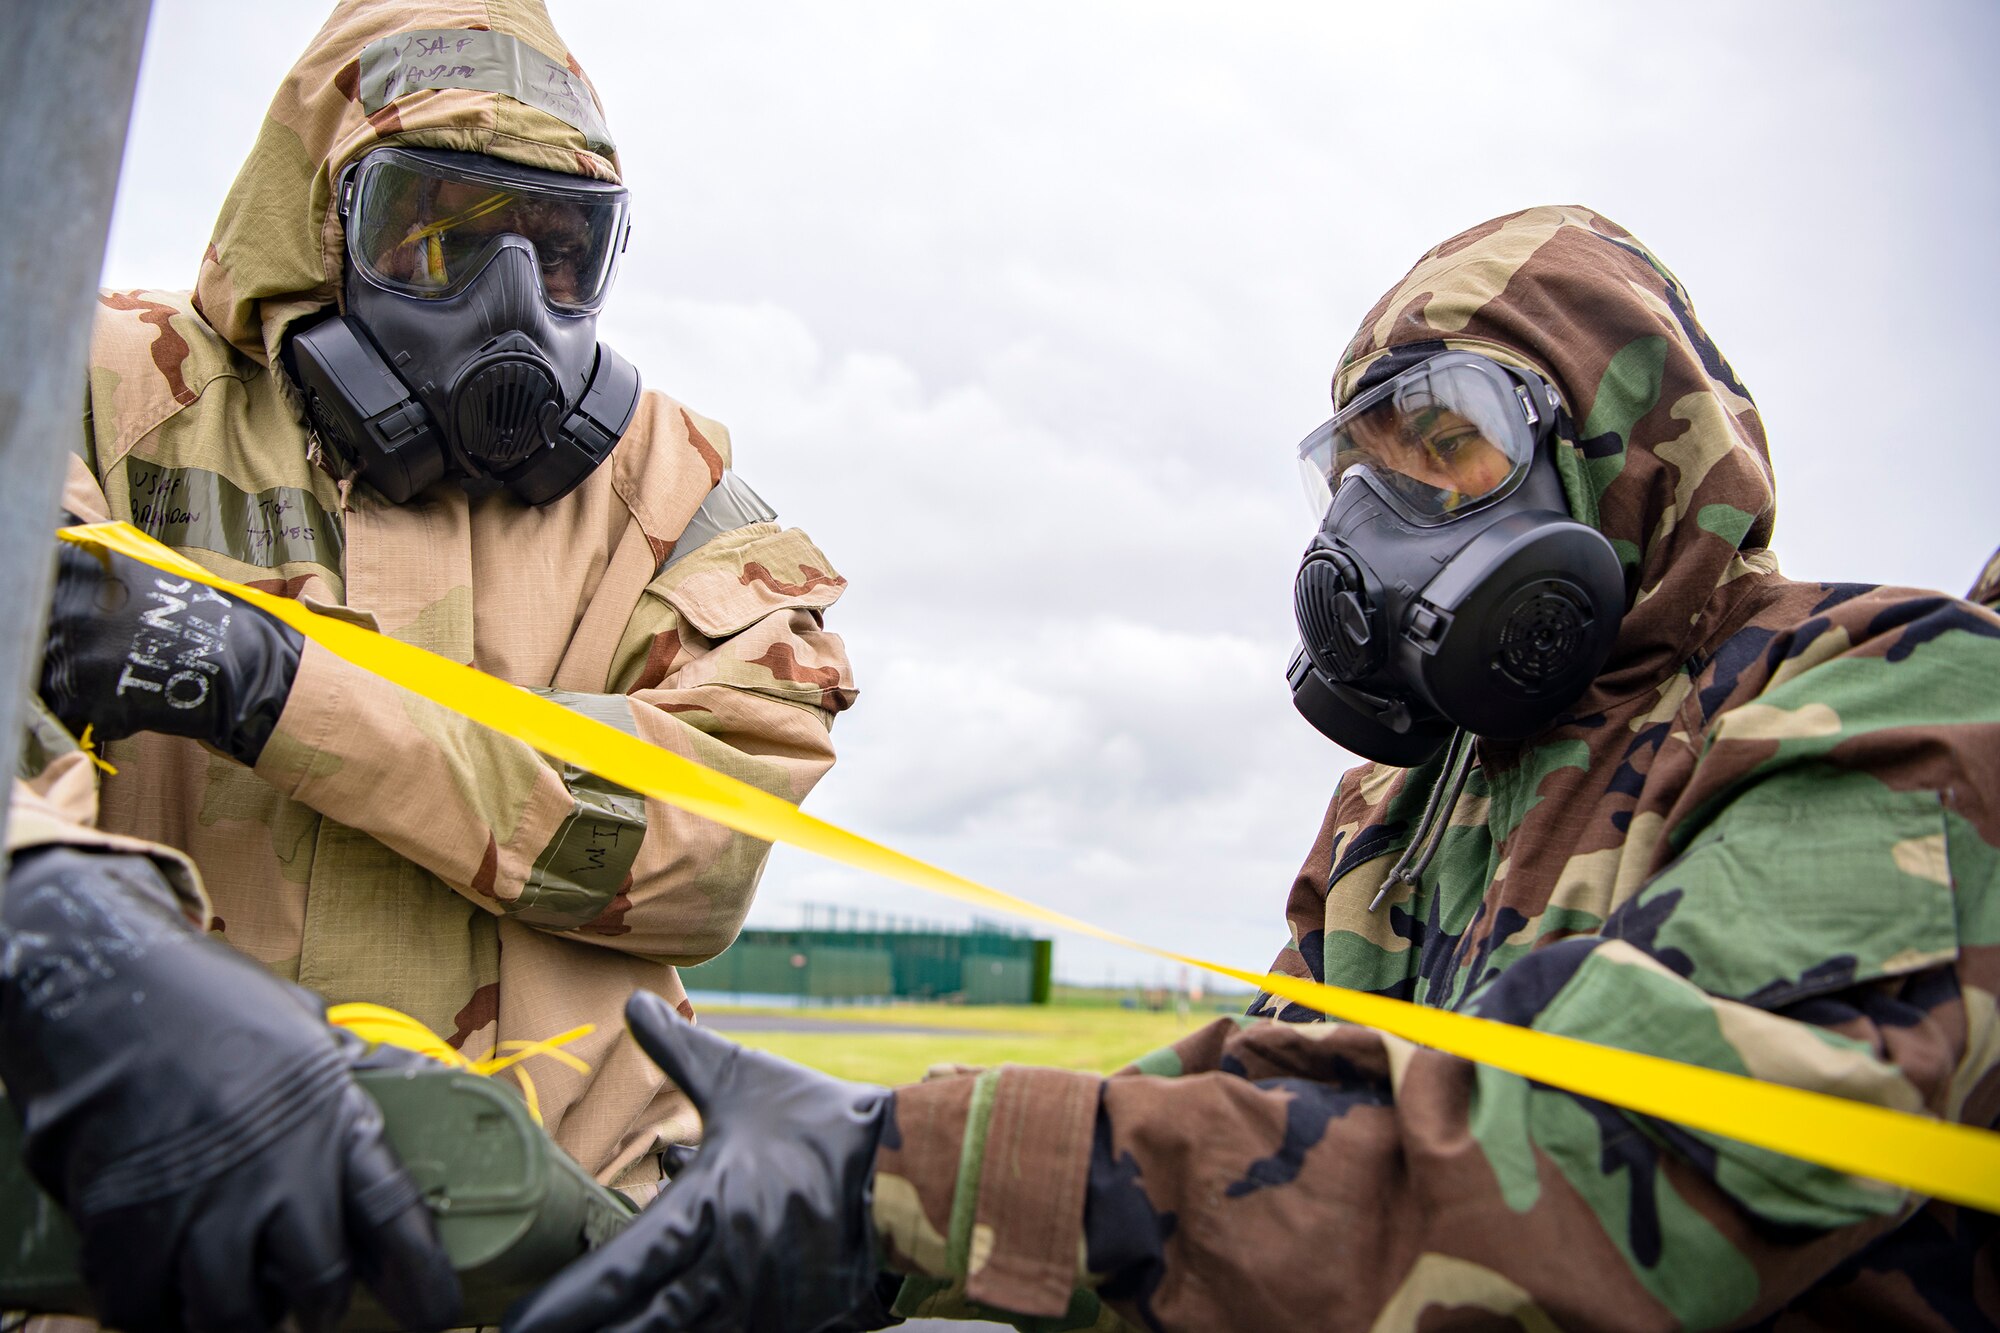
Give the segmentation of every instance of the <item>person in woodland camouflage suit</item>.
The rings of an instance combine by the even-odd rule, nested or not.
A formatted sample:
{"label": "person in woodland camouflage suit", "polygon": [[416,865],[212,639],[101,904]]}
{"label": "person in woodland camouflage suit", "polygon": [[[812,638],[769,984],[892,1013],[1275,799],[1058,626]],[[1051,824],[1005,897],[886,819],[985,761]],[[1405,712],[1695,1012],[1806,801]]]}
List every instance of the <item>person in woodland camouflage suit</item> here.
{"label": "person in woodland camouflage suit", "polygon": [[[1624,229],[1581,207],[1544,207],[1497,218],[1438,245],[1368,315],[1340,363],[1334,397],[1345,404],[1378,360],[1467,351],[1540,376],[1560,397],[1551,444],[1569,512],[1610,541],[1629,599],[1609,657],[1568,711],[1524,740],[1474,739],[1446,796],[1447,755],[1407,769],[1367,763],[1344,776],[1287,905],[1292,934],[1277,971],[1969,1124],[1994,1126],[2000,1098],[2000,616],[1942,593],[1788,580],[1770,553],[1774,489],[1760,415],[1670,272]],[[1994,1327],[2000,1320],[1995,1218],[1620,1109],[1267,999],[1112,1077],[1011,1066],[888,1090],[841,1085],[680,1023],[666,1004],[639,996],[627,1010],[636,1036],[717,1120],[711,1143],[621,1239],[566,1271],[510,1322],[510,1333],[687,1328],[807,1329],[843,1313],[855,1326],[883,1321],[875,1258],[907,1277],[895,1308],[905,1314],[1001,1313],[1030,1328],[1351,1328]],[[1436,852],[1408,881],[1389,873],[1430,832]],[[751,1126],[784,1148],[760,1151],[737,1136]]]}
{"label": "person in woodland camouflage suit", "polygon": [[[478,668],[795,802],[833,763],[828,727],[856,696],[843,644],[822,622],[846,584],[804,532],[784,527],[734,475],[725,428],[651,389],[595,339],[591,319],[625,237],[620,169],[595,95],[538,0],[343,0],[281,86],[220,214],[192,292],[104,291],[99,300],[83,434],[63,499],[74,517],[128,521],[210,570]],[[620,1005],[636,987],[663,994],[692,1017],[674,970],[726,948],[746,914],[768,846],[541,756],[344,662],[245,604],[175,585],[125,559],[64,550],[41,692],[75,738],[105,741],[100,829],[177,852],[200,871],[214,934],[278,975],[334,1002],[369,1001],[407,1011],[473,1058],[596,1024],[565,1048],[580,1064],[536,1063],[539,1112],[556,1141],[601,1180],[646,1198],[660,1180],[659,1150],[695,1134],[693,1110],[619,1030]],[[461,181],[503,176],[552,212],[602,206],[589,293],[580,293],[561,226],[522,240],[530,214],[471,210],[380,243],[416,254],[431,277],[476,255],[448,226],[485,217],[475,253],[525,270],[551,346],[579,327],[588,392],[529,403],[530,468],[574,446],[585,462],[552,485],[434,483],[395,493],[416,474],[369,470],[328,438],[337,418],[301,399],[305,339],[345,329],[362,295],[346,221],[364,207],[367,158],[421,175],[420,203]],[[170,640],[205,694],[183,717],[144,674]],[[484,329],[482,351],[527,364],[521,332]],[[622,402],[591,402],[608,369],[621,367]]]}

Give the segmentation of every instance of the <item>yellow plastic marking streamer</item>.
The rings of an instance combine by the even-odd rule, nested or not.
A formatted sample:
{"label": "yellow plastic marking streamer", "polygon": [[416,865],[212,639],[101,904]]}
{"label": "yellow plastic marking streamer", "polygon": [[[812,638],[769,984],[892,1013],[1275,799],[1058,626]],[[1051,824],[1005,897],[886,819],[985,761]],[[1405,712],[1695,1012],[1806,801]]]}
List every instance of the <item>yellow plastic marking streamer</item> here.
{"label": "yellow plastic marking streamer", "polygon": [[595,1024],[584,1024],[556,1036],[535,1041],[509,1041],[500,1043],[490,1055],[476,1059],[466,1057],[414,1017],[387,1006],[363,1002],[351,1002],[328,1007],[326,1022],[351,1032],[369,1044],[386,1044],[417,1052],[447,1066],[490,1077],[512,1068],[534,1122],[542,1123],[537,1091],[526,1071],[515,1066],[534,1055],[546,1055],[585,1075],[591,1071],[587,1062],[560,1047],[595,1032]]}
{"label": "yellow plastic marking streamer", "polygon": [[272,614],[341,658],[554,757],[760,840],[787,843],[861,870],[1241,981],[1335,1017],[1611,1104],[1945,1200],[2000,1213],[2000,1134],[1634,1052],[1297,978],[1241,970],[1143,943],[971,881],[815,818],[776,797],[466,666],[217,576],[161,545],[126,523],[64,528],[64,540],[115,551],[228,593]]}

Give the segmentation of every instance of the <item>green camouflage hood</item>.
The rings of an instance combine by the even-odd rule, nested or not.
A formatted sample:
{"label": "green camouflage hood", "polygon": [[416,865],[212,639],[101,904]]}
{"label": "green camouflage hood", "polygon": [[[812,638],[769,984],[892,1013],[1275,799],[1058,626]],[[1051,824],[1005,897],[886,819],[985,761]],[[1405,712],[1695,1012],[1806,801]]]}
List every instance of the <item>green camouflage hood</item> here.
{"label": "green camouflage hood", "polygon": [[1335,381],[1335,404],[1348,400],[1368,366],[1393,350],[1426,343],[1474,351],[1538,372],[1556,385],[1565,403],[1557,455],[1572,513],[1610,538],[1625,567],[1630,605],[1610,661],[1578,711],[1654,686],[1716,632],[1736,600],[1716,592],[1750,570],[1775,571],[1769,546],[1776,500],[1763,425],[1747,391],[1696,320],[1688,294],[1667,267],[1624,229],[1586,208],[1564,206],[1533,208],[1485,222],[1432,248],[1368,314],[1343,356]]}
{"label": "green camouflage hood", "polygon": [[[538,0],[343,0],[279,87],[249,156],[224,201],[197,280],[194,303],[204,319],[247,356],[270,365],[291,322],[339,303],[344,259],[344,233],[331,203],[338,174],[354,158],[384,142],[484,153],[520,164],[619,182],[617,158],[605,135],[570,124],[602,125],[601,103]],[[492,66],[496,52],[513,63],[521,96],[541,94],[545,105],[573,107],[567,120],[509,94],[472,87],[431,85],[478,81],[473,68]],[[385,64],[400,76],[390,97]]]}

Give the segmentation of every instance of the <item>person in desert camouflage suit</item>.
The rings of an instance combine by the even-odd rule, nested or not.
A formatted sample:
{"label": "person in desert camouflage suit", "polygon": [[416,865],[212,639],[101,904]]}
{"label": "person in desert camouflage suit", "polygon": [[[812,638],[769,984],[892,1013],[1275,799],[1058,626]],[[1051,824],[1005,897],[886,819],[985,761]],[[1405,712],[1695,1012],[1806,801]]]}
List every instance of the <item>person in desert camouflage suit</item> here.
{"label": "person in desert camouflage suit", "polygon": [[[842,644],[821,622],[846,583],[804,533],[772,522],[734,481],[728,432],[658,392],[644,391],[611,455],[560,498],[542,505],[445,480],[398,504],[342,464],[306,424],[287,358],[294,337],[352,299],[351,253],[335,198],[343,169],[375,150],[447,151],[579,183],[619,183],[619,166],[582,72],[537,0],[351,0],[338,6],[282,85],[222,209],[192,292],[104,291],[92,345],[86,427],[64,499],[72,515],[129,521],[208,569],[476,667],[789,800],[802,799],[833,761],[829,722],[856,697]],[[689,1014],[674,969],[725,949],[746,914],[768,846],[562,765],[419,699],[312,645],[294,645],[295,673],[251,764],[157,728],[106,745],[100,827],[179,850],[197,866],[214,910],[213,931],[278,974],[335,1002],[371,1001],[409,1012],[471,1058],[595,1022],[596,1031],[566,1047],[589,1072],[542,1060],[531,1068],[541,1114],[554,1138],[599,1179],[645,1193],[659,1180],[658,1149],[693,1134],[693,1113],[619,1030],[619,1006],[636,986],[668,994]],[[426,49],[505,50],[571,100],[567,119],[454,65],[405,60],[385,97],[366,62],[420,41]],[[68,698],[64,721],[90,721],[99,700]]]}
{"label": "person in desert camouflage suit", "polygon": [[[1551,206],[1497,218],[1438,245],[1367,316],[1338,368],[1337,406],[1382,358],[1469,350],[1542,376],[1562,399],[1552,438],[1568,509],[1611,542],[1629,601],[1608,660],[1567,713],[1523,741],[1474,740],[1431,861],[1408,883],[1389,879],[1447,773],[1445,757],[1406,770],[1368,763],[1345,775],[1291,895],[1282,972],[1982,1127],[2000,1118],[2000,616],[1942,593],[1785,579],[1770,550],[1774,489],[1760,415],[1669,271],[1630,234],[1590,210]],[[718,1126],[697,1160],[614,1245],[577,1263],[510,1323],[510,1333],[689,1328],[807,1329],[834,1315],[880,1324],[875,1258],[904,1275],[902,1314],[1002,1313],[1030,1328],[1276,1329],[1993,1327],[2000,1317],[1995,1218],[1619,1109],[1266,999],[1111,1077],[1019,1066],[950,1075],[891,1091],[834,1083],[680,1023],[664,1003],[637,997],[627,1020]],[[738,1139],[746,1104],[764,1141],[811,1146],[770,1152]]]}

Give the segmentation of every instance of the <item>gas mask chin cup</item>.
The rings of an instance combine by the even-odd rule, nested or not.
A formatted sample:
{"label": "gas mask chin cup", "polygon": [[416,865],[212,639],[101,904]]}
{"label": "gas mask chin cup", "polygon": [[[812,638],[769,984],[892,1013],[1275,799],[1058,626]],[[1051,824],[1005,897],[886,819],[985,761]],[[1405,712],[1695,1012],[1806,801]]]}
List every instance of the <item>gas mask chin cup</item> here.
{"label": "gas mask chin cup", "polygon": [[1395,767],[1412,768],[1432,758],[1446,743],[1455,728],[1432,712],[1413,713],[1406,703],[1366,693],[1334,681],[1316,668],[1301,647],[1293,656],[1287,673],[1295,707],[1327,739],[1356,755]]}

